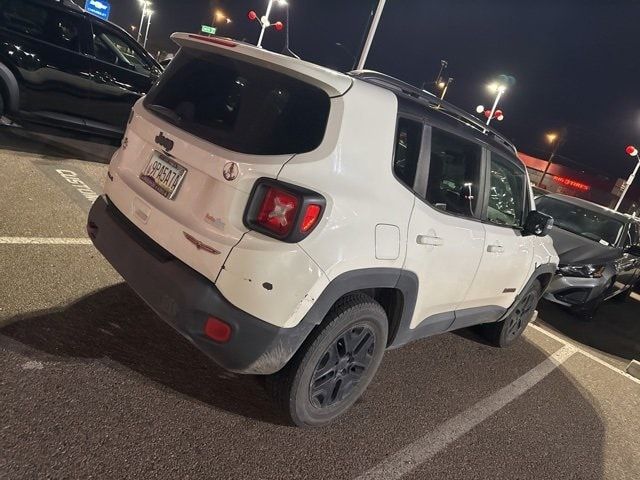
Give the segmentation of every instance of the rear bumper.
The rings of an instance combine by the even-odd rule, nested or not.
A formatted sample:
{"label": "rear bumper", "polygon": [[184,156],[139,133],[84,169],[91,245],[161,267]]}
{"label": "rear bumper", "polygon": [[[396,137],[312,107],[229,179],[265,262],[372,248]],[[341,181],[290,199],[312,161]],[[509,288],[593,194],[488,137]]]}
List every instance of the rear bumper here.
{"label": "rear bumper", "polygon": [[[295,353],[314,326],[303,322],[293,329],[280,328],[259,319],[237,308],[225,299],[213,283],[174,257],[136,227],[104,196],[96,200],[89,214],[88,230],[95,246],[142,299],[165,321],[221,366],[230,371],[249,374],[271,374],[281,369]],[[205,336],[204,326],[209,316],[214,316],[230,325],[232,329],[231,340],[221,345]]]}

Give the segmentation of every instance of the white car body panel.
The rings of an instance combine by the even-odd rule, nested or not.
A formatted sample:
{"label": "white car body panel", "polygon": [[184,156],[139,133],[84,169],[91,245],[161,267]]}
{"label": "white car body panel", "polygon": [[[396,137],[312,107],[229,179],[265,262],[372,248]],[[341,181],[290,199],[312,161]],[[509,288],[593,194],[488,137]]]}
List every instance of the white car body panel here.
{"label": "white car body panel", "polygon": [[419,199],[415,205],[412,219],[409,228],[407,254],[405,269],[415,272],[418,276],[421,292],[418,296],[410,328],[414,328],[435,315],[451,312],[467,307],[467,293],[474,281],[483,253],[485,242],[485,232],[482,223],[474,220],[439,212]]}

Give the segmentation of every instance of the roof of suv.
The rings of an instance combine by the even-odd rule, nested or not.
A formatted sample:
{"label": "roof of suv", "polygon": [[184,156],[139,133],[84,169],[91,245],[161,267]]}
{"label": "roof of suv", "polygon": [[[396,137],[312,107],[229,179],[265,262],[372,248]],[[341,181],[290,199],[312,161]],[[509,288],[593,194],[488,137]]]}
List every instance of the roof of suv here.
{"label": "roof of suv", "polygon": [[606,207],[586,200],[557,193],[549,193],[544,196],[544,198],[552,198],[567,203],[583,208],[603,214],[621,221],[624,223],[628,223],[635,220],[634,218],[628,215],[618,212]]}

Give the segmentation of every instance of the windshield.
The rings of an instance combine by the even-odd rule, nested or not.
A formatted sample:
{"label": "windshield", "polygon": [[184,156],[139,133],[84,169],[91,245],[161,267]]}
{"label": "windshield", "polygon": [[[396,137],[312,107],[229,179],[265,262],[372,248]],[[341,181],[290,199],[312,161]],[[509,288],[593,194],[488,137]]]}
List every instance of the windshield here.
{"label": "windshield", "polygon": [[568,231],[607,246],[616,246],[624,228],[624,223],[604,213],[595,211],[549,197],[539,197],[536,201],[536,206],[538,210],[554,218],[554,226]]}
{"label": "windshield", "polygon": [[144,102],[145,107],[189,133],[236,152],[258,155],[277,155],[309,152],[318,147],[324,138],[330,107],[330,99],[325,92],[313,86],[284,74],[239,60],[208,52],[183,48],[171,63],[159,83],[147,96]]}

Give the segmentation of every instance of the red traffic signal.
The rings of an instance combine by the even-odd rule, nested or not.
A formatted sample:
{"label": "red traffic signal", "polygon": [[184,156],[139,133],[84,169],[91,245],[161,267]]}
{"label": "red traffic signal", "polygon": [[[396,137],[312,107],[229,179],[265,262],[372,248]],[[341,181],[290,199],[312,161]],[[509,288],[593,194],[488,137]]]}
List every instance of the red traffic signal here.
{"label": "red traffic signal", "polygon": [[254,11],[252,10],[248,12],[247,16],[249,20],[253,21],[257,19],[258,17],[257,13]]}
{"label": "red traffic signal", "polygon": [[636,156],[638,155],[638,151],[635,146],[634,146],[631,145],[626,147],[626,153],[631,156]]}
{"label": "red traffic signal", "polygon": [[282,31],[284,28],[284,24],[282,22],[278,21],[279,22],[275,22],[274,26],[277,31]]}

